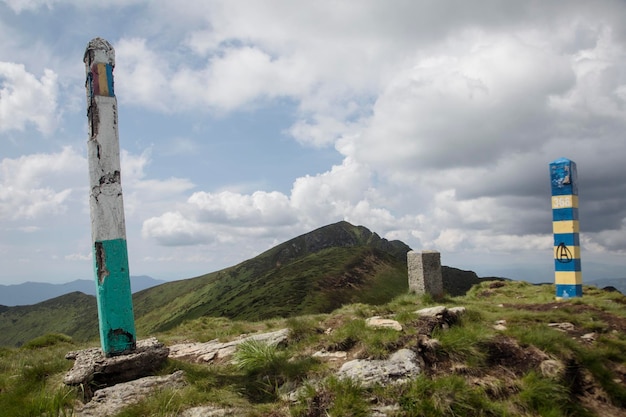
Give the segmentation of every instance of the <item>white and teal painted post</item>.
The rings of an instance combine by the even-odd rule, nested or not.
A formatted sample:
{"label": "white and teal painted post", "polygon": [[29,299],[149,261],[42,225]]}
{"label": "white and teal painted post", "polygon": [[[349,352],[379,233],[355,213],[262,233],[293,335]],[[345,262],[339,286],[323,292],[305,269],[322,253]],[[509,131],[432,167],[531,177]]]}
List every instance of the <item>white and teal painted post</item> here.
{"label": "white and teal painted post", "polygon": [[550,163],[554,244],[554,254],[556,298],[561,299],[582,296],[582,279],[580,251],[578,207],[578,195],[576,163],[566,158],[560,158]]}
{"label": "white and teal painted post", "polygon": [[86,81],[89,129],[88,154],[91,192],[90,197],[94,267],[97,287],[97,298],[101,345],[106,356],[117,355],[134,350],[136,346],[136,337],[129,272],[124,213],[121,184],[117,106],[113,85],[113,71],[115,64],[115,53],[113,48],[105,39],[95,38],[89,42],[84,57],[86,72]]}

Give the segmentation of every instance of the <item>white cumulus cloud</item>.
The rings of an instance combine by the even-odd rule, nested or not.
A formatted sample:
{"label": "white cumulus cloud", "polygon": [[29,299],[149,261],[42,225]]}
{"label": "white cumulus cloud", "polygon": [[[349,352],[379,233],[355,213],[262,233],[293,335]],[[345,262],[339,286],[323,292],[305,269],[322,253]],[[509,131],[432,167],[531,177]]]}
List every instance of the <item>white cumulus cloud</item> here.
{"label": "white cumulus cloud", "polygon": [[43,74],[39,79],[25,69],[24,65],[8,62],[0,62],[0,133],[11,130],[24,130],[28,123],[35,125],[39,131],[45,134],[49,134],[56,129],[58,120],[57,109],[57,97],[58,93],[57,76],[53,70],[45,69]]}

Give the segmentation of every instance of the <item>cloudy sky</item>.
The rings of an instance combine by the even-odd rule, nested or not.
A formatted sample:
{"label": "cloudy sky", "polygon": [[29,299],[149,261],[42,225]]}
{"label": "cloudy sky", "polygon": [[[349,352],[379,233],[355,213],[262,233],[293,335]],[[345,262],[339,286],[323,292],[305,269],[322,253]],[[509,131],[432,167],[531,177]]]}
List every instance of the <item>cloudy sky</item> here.
{"label": "cloudy sky", "polygon": [[626,4],[623,0],[573,1],[422,0],[358,1],[229,0],[161,1],[117,0],[3,0],[0,7],[0,285],[32,281],[59,282],[92,278],[90,214],[88,205],[87,128],[83,56],[87,43],[94,37],[105,37],[116,49],[115,90],[118,99],[122,174],[131,274],[171,280],[192,277],[233,265],[293,237],[342,219],[365,227],[389,239],[400,239],[416,250],[440,250],[443,264],[476,271],[480,276],[496,275],[536,282],[553,281],[549,162],[561,157],[571,158],[578,165],[583,280],[626,276]]}

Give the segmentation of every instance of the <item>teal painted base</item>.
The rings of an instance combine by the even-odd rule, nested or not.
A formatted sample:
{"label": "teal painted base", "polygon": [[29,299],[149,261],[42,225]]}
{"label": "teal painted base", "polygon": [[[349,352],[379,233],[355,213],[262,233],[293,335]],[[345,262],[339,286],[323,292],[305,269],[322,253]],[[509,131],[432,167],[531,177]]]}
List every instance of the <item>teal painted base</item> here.
{"label": "teal painted base", "polygon": [[134,350],[136,346],[136,335],[129,274],[127,245],[125,239],[116,239],[94,243],[94,264],[97,288],[97,298],[101,346],[106,356],[114,356]]}
{"label": "teal painted base", "polygon": [[583,294],[582,289],[582,285],[572,285],[556,284],[556,297],[564,299],[568,298],[577,297],[582,297]]}

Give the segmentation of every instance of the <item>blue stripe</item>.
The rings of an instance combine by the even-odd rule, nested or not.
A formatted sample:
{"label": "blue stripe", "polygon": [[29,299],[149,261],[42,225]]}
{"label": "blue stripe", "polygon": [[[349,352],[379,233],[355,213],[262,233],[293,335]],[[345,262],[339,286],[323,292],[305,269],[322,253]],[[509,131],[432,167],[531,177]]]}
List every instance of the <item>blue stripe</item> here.
{"label": "blue stripe", "polygon": [[560,234],[554,234],[554,246],[558,246],[562,244],[569,247],[574,246],[580,246],[579,233],[562,233]]}
{"label": "blue stripe", "polygon": [[564,261],[560,261],[557,259],[554,260],[555,268],[555,272],[577,272],[581,271],[581,259],[572,259],[568,262]]}
{"label": "blue stripe", "polygon": [[114,92],[113,73],[113,66],[110,64],[106,64],[107,80],[107,81],[109,96],[113,97],[115,96]]}
{"label": "blue stripe", "polygon": [[563,298],[578,297],[582,297],[582,285],[580,284],[575,285],[557,284],[556,287],[556,297]]}
{"label": "blue stripe", "polygon": [[573,195],[578,195],[576,191],[575,193],[572,185],[564,185],[560,187],[555,187],[553,184],[552,189],[552,196]]}
{"label": "blue stripe", "polygon": [[579,220],[578,215],[578,208],[563,208],[559,209],[552,209],[553,215],[553,221],[574,220]]}

